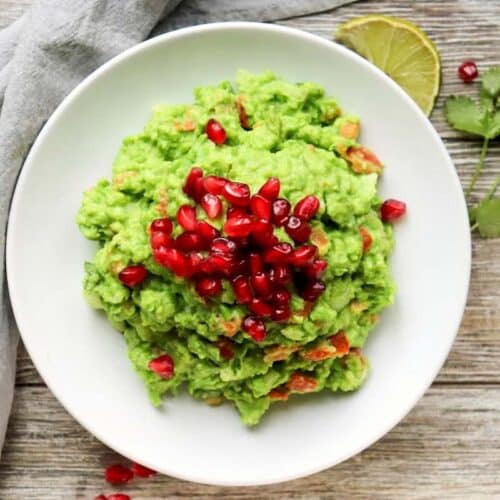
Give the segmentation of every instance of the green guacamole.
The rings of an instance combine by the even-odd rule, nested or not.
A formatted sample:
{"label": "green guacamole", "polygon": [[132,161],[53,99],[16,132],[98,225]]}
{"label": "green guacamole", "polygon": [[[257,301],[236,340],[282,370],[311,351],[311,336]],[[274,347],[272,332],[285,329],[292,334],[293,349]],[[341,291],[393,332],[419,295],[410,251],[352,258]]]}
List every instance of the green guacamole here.
{"label": "green guacamole", "polygon": [[[361,386],[369,367],[360,351],[381,310],[393,302],[394,288],[387,263],[393,246],[392,227],[380,221],[377,182],[382,168],[376,157],[357,142],[359,119],[346,113],[315,83],[289,83],[268,72],[256,75],[240,70],[234,86],[230,81],[195,89],[193,104],[166,104],[157,106],[142,133],[125,138],[114,162],[111,180],[103,179],[86,192],[76,220],[84,237],[98,242],[98,249],[92,261],[85,263],[84,294],[92,306],[103,310],[112,325],[124,335],[131,363],[146,385],[152,404],[160,405],[163,397],[185,387],[193,397],[213,405],[228,400],[234,403],[245,425],[256,425],[272,404],[282,405],[290,394],[292,399],[306,392],[331,391],[351,391]],[[293,293],[291,317],[287,323],[268,322],[266,340],[257,344],[240,327],[247,310],[236,303],[232,289],[225,280],[222,295],[207,303],[198,296],[191,281],[176,276],[153,260],[149,239],[149,224],[158,217],[174,217],[180,205],[191,202],[181,189],[192,166],[200,166],[206,174],[218,175],[249,184],[253,193],[272,176],[281,180],[281,195],[293,204],[309,193],[321,199],[320,212],[312,219],[313,233],[311,237],[328,266],[323,278],[327,289],[311,307]],[[145,282],[131,290],[116,277],[125,266],[143,262],[150,274]],[[175,361],[175,376],[164,380],[148,368],[149,361],[167,352]],[[227,142],[220,147],[206,137],[205,125],[212,117],[222,124],[227,133]],[[227,361],[218,348],[222,337],[231,338],[235,356]],[[242,104],[248,116],[248,128],[243,128],[239,119]],[[290,241],[284,230],[276,231],[281,241]],[[335,346],[334,338],[344,340],[344,347]],[[367,233],[371,242],[362,244]],[[199,220],[206,215],[199,209]]]}

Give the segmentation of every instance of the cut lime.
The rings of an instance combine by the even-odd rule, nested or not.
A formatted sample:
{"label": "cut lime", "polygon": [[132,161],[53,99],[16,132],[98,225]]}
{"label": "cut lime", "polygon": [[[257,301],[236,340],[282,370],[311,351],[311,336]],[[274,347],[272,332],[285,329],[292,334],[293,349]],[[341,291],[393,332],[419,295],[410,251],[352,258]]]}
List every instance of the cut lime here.
{"label": "cut lime", "polygon": [[431,40],[415,25],[403,19],[379,15],[368,15],[353,19],[339,26],[336,35],[336,39],[369,60],[392,78],[410,95],[426,114],[430,115],[439,91],[440,79],[440,60],[438,52]]}

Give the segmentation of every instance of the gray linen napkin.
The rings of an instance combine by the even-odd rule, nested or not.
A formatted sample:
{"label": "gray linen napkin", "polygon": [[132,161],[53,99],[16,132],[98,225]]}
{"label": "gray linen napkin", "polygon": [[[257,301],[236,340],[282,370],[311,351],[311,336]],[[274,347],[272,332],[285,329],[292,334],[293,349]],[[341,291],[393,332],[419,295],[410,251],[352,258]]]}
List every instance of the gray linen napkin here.
{"label": "gray linen napkin", "polygon": [[[150,36],[180,27],[208,22],[234,20],[269,21],[329,10],[356,0],[183,0],[131,0],[39,0],[24,16],[0,33],[0,248],[4,248],[9,204],[17,176],[28,152],[41,127],[60,102],[83,78],[112,57]],[[0,453],[2,447],[13,396],[15,373],[15,356],[18,338],[17,331],[9,309],[6,283],[4,277],[4,259],[0,258]]]}

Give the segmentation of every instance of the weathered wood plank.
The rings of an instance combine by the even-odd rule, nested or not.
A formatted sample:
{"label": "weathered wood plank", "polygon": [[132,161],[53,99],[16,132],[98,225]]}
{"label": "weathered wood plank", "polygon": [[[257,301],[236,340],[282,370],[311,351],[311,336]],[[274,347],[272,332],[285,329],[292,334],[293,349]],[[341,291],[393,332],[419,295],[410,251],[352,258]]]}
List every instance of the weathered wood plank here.
{"label": "weathered wood plank", "polygon": [[[147,498],[274,498],[375,498],[492,498],[500,494],[498,475],[500,465],[500,386],[450,386],[432,388],[405,420],[377,444],[357,457],[329,470],[311,477],[278,485],[255,488],[219,488],[188,483],[169,477],[158,477],[148,480],[139,480],[124,489],[136,499]],[[46,388],[23,387],[17,390],[13,419],[9,432],[0,473],[1,499],[32,499],[91,498],[102,491],[111,492],[102,479],[103,467],[121,458],[84,431],[61,407]]]}

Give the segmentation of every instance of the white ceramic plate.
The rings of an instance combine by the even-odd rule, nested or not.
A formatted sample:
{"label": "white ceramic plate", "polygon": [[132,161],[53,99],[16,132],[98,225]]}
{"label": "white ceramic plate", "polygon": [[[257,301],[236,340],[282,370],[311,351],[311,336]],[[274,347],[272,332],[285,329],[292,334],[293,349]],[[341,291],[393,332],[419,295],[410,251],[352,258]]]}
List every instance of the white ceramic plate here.
{"label": "white ceramic plate", "polygon": [[[95,436],[121,454],[164,473],[194,481],[225,485],[254,485],[287,480],[325,469],[358,453],[388,432],[416,403],[437,374],[450,349],[462,315],[468,287],[470,264],[470,240],[465,204],[455,169],[437,133],[410,98],[377,68],[341,46],[300,31],[263,24],[230,23],[189,28],[162,36],[134,47],[100,68],[73,91],[49,120],[32,149],[20,177],[11,209],[7,247],[8,281],[13,308],[25,344],[42,377],[66,409]],[[92,257],[96,247],[81,236],[74,221],[84,191],[101,177],[109,176],[111,164],[123,137],[141,130],[153,105],[162,102],[191,102],[193,88],[232,78],[239,67],[256,72],[268,69],[292,81],[311,80],[322,84],[347,110],[360,114],[363,126],[362,142],[375,150],[387,166],[381,184],[382,195],[407,200],[409,215],[397,227],[392,269],[399,289],[396,305],[385,312],[365,348],[373,371],[359,392],[340,397],[327,394],[301,398],[286,405],[276,405],[257,428],[245,429],[231,405],[213,409],[184,395],[167,401],[161,412],[150,405],[144,387],[128,361],[123,340],[82,298],[81,285],[84,261]]]}

